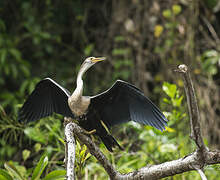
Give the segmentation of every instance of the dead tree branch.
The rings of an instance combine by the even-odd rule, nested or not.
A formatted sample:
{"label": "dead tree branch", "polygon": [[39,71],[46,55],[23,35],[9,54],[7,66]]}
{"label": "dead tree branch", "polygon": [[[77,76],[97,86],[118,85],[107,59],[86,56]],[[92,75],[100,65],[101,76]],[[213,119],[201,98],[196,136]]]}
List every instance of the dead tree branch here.
{"label": "dead tree branch", "polygon": [[200,120],[200,116],[198,108],[197,101],[194,88],[192,82],[190,75],[189,71],[188,73],[188,68],[186,65],[182,64],[183,65],[179,65],[177,71],[181,73],[182,73],[184,81],[184,86],[187,99],[187,102],[189,114],[190,119],[191,133],[190,137],[193,139],[197,146],[199,150],[204,151],[208,150],[204,144],[201,133]]}
{"label": "dead tree branch", "polygon": [[75,123],[70,123],[72,127],[74,133],[79,139],[83,143],[87,146],[91,154],[95,156],[99,162],[104,168],[108,174],[111,179],[118,180],[130,180],[149,179],[153,180],[175,175],[185,172],[193,170],[197,170],[202,178],[205,179],[205,175],[202,170],[206,165],[216,164],[220,163],[220,150],[211,151],[206,147],[203,141],[200,129],[200,119],[198,107],[196,98],[191,78],[186,65],[180,65],[176,71],[182,73],[184,81],[184,85],[186,93],[190,119],[191,131],[191,137],[195,142],[198,149],[194,152],[182,158],[175,160],[156,165],[146,166],[136,171],[131,172],[127,174],[122,174],[115,170],[111,164],[105,156],[99,149],[91,139],[91,138],[84,134],[84,130]]}
{"label": "dead tree branch", "polygon": [[74,180],[74,171],[75,155],[75,141],[73,131],[73,127],[71,123],[68,123],[65,127],[65,138],[66,142],[65,153],[65,161],[66,169],[67,173],[66,171],[66,176],[67,180]]}
{"label": "dead tree branch", "polygon": [[205,175],[203,170],[199,169],[197,170],[200,175],[201,179],[203,180],[207,180],[207,179],[206,175]]}

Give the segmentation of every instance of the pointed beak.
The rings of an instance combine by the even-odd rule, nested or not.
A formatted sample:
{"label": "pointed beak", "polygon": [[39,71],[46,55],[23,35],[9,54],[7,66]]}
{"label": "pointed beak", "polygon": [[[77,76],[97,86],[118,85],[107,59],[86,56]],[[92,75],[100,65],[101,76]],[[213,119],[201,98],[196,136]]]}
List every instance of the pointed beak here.
{"label": "pointed beak", "polygon": [[94,63],[101,61],[107,60],[106,59],[106,57],[96,57],[98,58],[93,58],[92,61]]}

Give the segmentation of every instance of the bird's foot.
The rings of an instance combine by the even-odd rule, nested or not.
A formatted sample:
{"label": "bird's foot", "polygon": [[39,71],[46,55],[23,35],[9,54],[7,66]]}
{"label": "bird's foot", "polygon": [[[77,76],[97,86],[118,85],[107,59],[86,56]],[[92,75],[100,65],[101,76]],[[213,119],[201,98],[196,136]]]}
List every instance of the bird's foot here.
{"label": "bird's foot", "polygon": [[63,123],[64,127],[69,123],[73,122],[71,118],[65,117],[64,118],[64,122]]}
{"label": "bird's foot", "polygon": [[84,130],[84,133],[88,135],[92,135],[96,133],[96,129],[94,129],[90,131]]}

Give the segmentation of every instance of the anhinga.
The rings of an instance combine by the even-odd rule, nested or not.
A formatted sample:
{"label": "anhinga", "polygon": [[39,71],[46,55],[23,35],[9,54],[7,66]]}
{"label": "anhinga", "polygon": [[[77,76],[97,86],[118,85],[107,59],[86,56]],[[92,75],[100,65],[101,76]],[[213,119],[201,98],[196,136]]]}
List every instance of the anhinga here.
{"label": "anhinga", "polygon": [[72,95],[64,88],[50,78],[45,78],[37,84],[34,90],[30,95],[19,112],[18,120],[28,122],[37,120],[50,115],[55,112],[64,116],[78,119],[79,125],[88,131],[96,130],[95,134],[99,136],[109,151],[112,151],[113,147],[117,146],[121,149],[120,145],[117,142],[107,131],[105,125],[109,128],[114,125],[127,122],[131,120],[143,124],[152,126],[162,131],[164,130],[167,124],[167,120],[161,111],[136,87],[122,80],[118,80],[107,90],[97,95],[89,97],[90,96],[83,96],[83,83],[82,76],[88,69],[98,62],[106,59],[102,57],[97,58],[93,57],[88,57],[82,64],[77,77],[77,86]]}

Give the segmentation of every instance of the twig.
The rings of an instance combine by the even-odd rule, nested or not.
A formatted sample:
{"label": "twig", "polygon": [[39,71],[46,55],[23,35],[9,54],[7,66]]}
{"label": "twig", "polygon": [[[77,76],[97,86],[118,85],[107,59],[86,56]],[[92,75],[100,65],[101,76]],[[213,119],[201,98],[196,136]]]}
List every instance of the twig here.
{"label": "twig", "polygon": [[203,171],[204,170],[198,169],[197,170],[198,174],[199,173],[202,180],[207,180],[206,176]]}
{"label": "twig", "polygon": [[75,154],[75,141],[73,131],[73,127],[72,123],[68,123],[65,127],[65,139],[66,137],[65,158],[66,169],[67,173],[66,171],[66,176],[67,180],[74,180],[74,170]]}
{"label": "twig", "polygon": [[208,28],[212,36],[215,40],[217,44],[220,44],[220,40],[214,28],[211,24],[204,15],[203,17],[202,15],[202,19]]}

